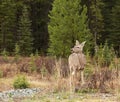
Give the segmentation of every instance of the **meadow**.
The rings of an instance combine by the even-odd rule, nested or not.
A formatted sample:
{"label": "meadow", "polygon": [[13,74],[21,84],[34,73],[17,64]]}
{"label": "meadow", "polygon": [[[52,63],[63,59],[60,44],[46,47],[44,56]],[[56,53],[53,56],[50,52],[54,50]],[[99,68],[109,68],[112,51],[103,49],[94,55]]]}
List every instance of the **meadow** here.
{"label": "meadow", "polygon": [[[85,75],[85,83],[84,87],[80,87],[80,90],[79,90],[73,94],[70,94],[69,89],[70,91],[69,80],[69,72],[68,63],[67,59],[63,58],[56,59],[58,58],[54,57],[47,57],[35,55],[32,54],[30,57],[23,57],[19,56],[15,57],[3,56],[0,57],[0,92],[7,91],[7,90],[16,89],[21,88],[19,89],[26,88],[39,88],[44,89],[44,91],[35,95],[32,97],[25,97],[21,99],[18,98],[14,99],[10,99],[10,102],[89,102],[119,102],[120,100],[120,73],[119,69],[120,65],[120,59],[118,58],[114,58],[110,64],[106,66],[100,63],[96,63],[94,58],[89,57],[91,56],[86,56],[87,60],[87,64],[84,71]],[[23,79],[17,78],[22,75],[24,79],[25,77],[25,82],[21,81]],[[20,86],[23,85],[22,87]]]}

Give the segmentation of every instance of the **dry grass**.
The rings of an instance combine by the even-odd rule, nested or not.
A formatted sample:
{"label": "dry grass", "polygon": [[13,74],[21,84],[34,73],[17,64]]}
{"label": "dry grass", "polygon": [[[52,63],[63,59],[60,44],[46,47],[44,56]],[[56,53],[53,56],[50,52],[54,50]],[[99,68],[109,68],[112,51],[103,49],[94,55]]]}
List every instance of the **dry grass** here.
{"label": "dry grass", "polygon": [[67,99],[62,100],[50,99],[45,99],[40,101],[40,99],[36,100],[33,100],[29,99],[31,100],[28,99],[21,102],[116,102],[118,101],[113,101],[109,100],[105,101],[107,100],[95,99],[88,99],[80,100],[78,99],[79,100],[75,99],[71,100]]}
{"label": "dry grass", "polygon": [[33,87],[34,89],[34,87],[47,88],[54,85],[55,84],[53,80],[46,80],[45,78],[45,80],[37,78],[38,77],[32,76],[28,76],[27,78],[30,84],[30,87]]}
{"label": "dry grass", "polygon": [[[29,83],[30,83],[30,87],[33,88],[37,87],[35,88],[39,87],[37,88],[51,88],[52,85],[54,88],[55,84],[55,80],[54,83],[51,79],[51,81],[48,80],[38,79],[33,76],[34,77],[30,76],[26,76]],[[12,77],[7,78],[9,77],[1,78],[0,79],[0,91],[6,91],[12,89],[13,89],[13,83],[16,76]]]}
{"label": "dry grass", "polygon": [[0,92],[3,91],[9,90],[13,88],[12,84],[13,82],[13,78],[0,78]]}
{"label": "dry grass", "polygon": [[[16,102],[118,102],[120,102],[116,100],[118,99],[119,101],[120,97],[119,95],[114,97],[114,96],[109,97],[105,98],[106,97],[100,97],[98,93],[97,97],[95,93],[94,94],[82,93],[76,93],[72,96],[70,96],[70,95],[66,88],[68,88],[68,81],[67,77],[66,79],[59,79],[58,82],[58,84],[55,79],[47,80],[39,79],[38,75],[35,76],[37,77],[33,76],[27,76],[27,80],[29,81],[31,86],[29,87],[38,87],[47,89],[45,90],[41,93],[40,93],[37,95],[33,97],[25,99],[19,100],[18,98]],[[0,81],[0,89],[1,91],[10,89],[14,88],[12,86],[12,83],[14,79],[14,77],[10,77],[12,78],[1,78]],[[15,101],[10,100],[12,101],[9,102],[15,102]]]}
{"label": "dry grass", "polygon": [[[34,64],[36,65],[35,69],[36,67],[35,71],[31,72],[30,69],[29,63],[30,63],[31,59],[30,57],[20,58],[20,60],[16,62],[14,61],[14,57],[9,57],[8,60],[9,60],[8,62],[4,62],[4,59],[3,61],[1,56],[0,58],[0,70],[1,70],[3,74],[2,78],[0,78],[0,91],[7,90],[13,88],[12,84],[15,76],[19,74],[25,74],[27,78],[30,83],[30,87],[43,87],[45,88],[50,87],[52,90],[52,88],[56,91],[64,91],[69,90],[69,79],[68,74],[69,76],[69,70],[67,62],[67,60],[65,59],[56,60],[55,58],[47,57],[39,57],[35,59]],[[104,70],[100,70],[97,72],[95,72],[95,66],[92,60],[87,64],[88,69],[86,73],[84,74],[87,74],[85,79],[86,79],[87,84],[88,88],[96,89],[100,89],[104,90],[104,88],[108,91],[114,90],[118,90],[120,86],[119,79],[120,81],[120,74],[119,68],[120,64],[119,63],[120,59],[115,59],[116,66],[112,66],[113,70],[108,70],[109,68],[105,71]],[[44,68],[47,71],[44,73],[40,72],[42,71],[40,70]],[[101,89],[101,85],[103,82],[104,84]],[[32,67],[34,67],[33,65]],[[118,77],[117,75],[118,73]]]}
{"label": "dry grass", "polygon": [[41,94],[32,98],[28,99],[25,99],[21,102],[119,102],[117,96],[106,97],[102,96],[103,97],[99,96],[101,94],[81,94],[77,93],[72,96],[69,95],[71,94],[65,93],[54,93],[56,94],[52,93],[51,94],[49,93],[42,95]]}

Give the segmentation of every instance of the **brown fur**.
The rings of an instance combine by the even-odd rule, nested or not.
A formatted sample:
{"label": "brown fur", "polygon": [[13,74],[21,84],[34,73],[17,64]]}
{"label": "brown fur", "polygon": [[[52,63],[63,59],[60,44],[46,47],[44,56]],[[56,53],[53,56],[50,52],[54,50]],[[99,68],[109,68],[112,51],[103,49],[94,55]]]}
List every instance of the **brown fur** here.
{"label": "brown fur", "polygon": [[86,60],[85,56],[82,52],[85,42],[84,42],[80,44],[76,39],[76,44],[72,49],[72,53],[69,57],[68,61],[70,70],[70,89],[74,89],[77,83],[79,83],[79,80],[81,80],[81,84],[83,85],[85,83],[84,80],[83,70],[85,66],[86,62]]}

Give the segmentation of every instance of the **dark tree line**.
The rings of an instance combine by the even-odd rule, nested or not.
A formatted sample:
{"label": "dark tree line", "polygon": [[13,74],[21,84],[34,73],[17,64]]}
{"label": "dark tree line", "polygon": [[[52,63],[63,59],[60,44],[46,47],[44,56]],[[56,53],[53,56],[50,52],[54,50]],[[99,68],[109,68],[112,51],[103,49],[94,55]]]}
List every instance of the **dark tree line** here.
{"label": "dark tree line", "polygon": [[[33,53],[37,50],[38,50],[40,54],[44,54],[46,55],[48,51],[48,48],[50,48],[50,35],[48,29],[48,25],[51,18],[48,16],[54,5],[53,4],[54,0],[0,0],[0,51],[1,53],[4,49],[7,51],[12,55],[15,48],[16,43],[20,46],[20,51],[22,55],[30,55],[28,54]],[[87,15],[85,16],[83,12],[83,16],[87,19],[87,24],[89,29],[89,33],[92,34],[92,38],[94,43],[91,49],[95,49],[93,48],[98,45],[103,44],[107,41],[109,46],[113,46],[118,54],[120,54],[120,4],[120,0],[81,0],[80,5],[79,7],[83,7],[81,6],[86,5],[87,11]],[[72,46],[76,37],[72,37],[74,38],[69,46],[69,47]],[[62,3],[65,7],[66,0],[61,0]],[[80,8],[79,9],[79,10],[83,10],[84,9]],[[70,44],[69,41],[65,42]],[[63,49],[66,51],[67,48]],[[69,35],[68,37],[66,36],[69,40]]]}

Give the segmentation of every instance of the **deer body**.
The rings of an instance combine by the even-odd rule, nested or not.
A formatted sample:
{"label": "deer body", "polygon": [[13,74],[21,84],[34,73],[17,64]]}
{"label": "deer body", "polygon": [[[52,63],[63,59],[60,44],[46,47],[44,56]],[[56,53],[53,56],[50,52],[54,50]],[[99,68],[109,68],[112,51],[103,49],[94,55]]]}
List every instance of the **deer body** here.
{"label": "deer body", "polygon": [[69,57],[69,61],[70,69],[73,70],[83,70],[86,63],[86,61],[85,57],[83,53],[72,53]]}
{"label": "deer body", "polygon": [[76,41],[76,45],[72,48],[72,53],[69,57],[68,60],[70,71],[70,85],[71,89],[74,89],[76,85],[76,83],[78,83],[80,79],[81,81],[81,85],[83,85],[85,83],[84,78],[84,77],[83,73],[86,62],[86,60],[85,56],[82,52],[85,42],[84,42],[80,44],[78,43],[80,42]]}

